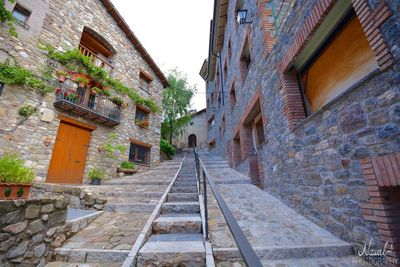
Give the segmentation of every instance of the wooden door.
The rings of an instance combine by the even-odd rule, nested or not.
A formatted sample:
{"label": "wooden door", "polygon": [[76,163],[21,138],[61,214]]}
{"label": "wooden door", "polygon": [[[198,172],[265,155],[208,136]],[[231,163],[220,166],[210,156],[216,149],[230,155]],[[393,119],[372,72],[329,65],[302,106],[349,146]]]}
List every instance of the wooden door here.
{"label": "wooden door", "polygon": [[88,148],[91,134],[90,130],[62,121],[61,120],[59,127],[54,147],[46,181],[50,183],[58,183],[81,184],[82,182]]}
{"label": "wooden door", "polygon": [[197,146],[197,140],[196,135],[192,134],[190,136],[189,134],[188,141],[188,146],[191,147]]}

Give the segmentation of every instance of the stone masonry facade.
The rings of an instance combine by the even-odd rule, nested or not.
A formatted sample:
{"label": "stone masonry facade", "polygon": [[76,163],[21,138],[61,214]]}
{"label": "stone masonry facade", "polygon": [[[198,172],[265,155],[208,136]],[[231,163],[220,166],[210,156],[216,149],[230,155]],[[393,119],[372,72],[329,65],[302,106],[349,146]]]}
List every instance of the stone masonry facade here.
{"label": "stone masonry facade", "polygon": [[[260,0],[232,1],[216,0],[211,36],[208,71],[208,76],[202,75],[207,81],[207,117],[209,122],[208,139],[210,152],[226,158],[233,167],[252,178],[258,185],[321,226],[360,249],[372,239],[374,247],[382,247],[388,239],[398,252],[397,235],[389,233],[399,225],[388,215],[392,209],[398,212],[398,202],[389,204],[376,198],[398,190],[398,184],[393,181],[394,190],[378,186],[377,178],[371,176],[371,162],[380,157],[390,157],[388,168],[381,166],[390,177],[399,177],[397,157],[400,150],[400,23],[399,14],[400,6],[398,1],[379,1],[357,0],[349,2],[362,26],[378,66],[376,70],[317,111],[306,117],[296,75],[291,67],[294,62],[338,1],[324,0],[294,0],[279,35],[275,34],[274,20],[269,1]],[[254,135],[248,125],[259,113],[265,136],[260,145],[254,146]],[[249,23],[239,25],[236,19],[238,5],[247,11]],[[247,74],[243,77],[243,48],[247,41],[250,57]]]}
{"label": "stone masonry facade", "polygon": [[[135,89],[140,96],[146,98],[151,97],[160,108],[162,103],[162,92],[166,84],[165,78],[141,44],[132,42],[133,34],[126,33],[128,28],[123,20],[115,20],[121,17],[109,1],[94,0],[86,1],[72,1],[22,0],[17,2],[30,11],[31,15],[28,21],[29,29],[16,25],[19,36],[15,38],[10,36],[5,25],[1,26],[0,37],[0,58],[1,62],[8,58],[40,75],[43,68],[48,64],[45,52],[38,48],[39,43],[49,44],[59,50],[74,49],[78,48],[84,27],[98,34],[108,42],[114,50],[112,61],[114,68],[111,76],[118,79],[125,84]],[[142,128],[135,124],[135,117],[136,105],[126,95],[123,102],[128,103],[128,107],[122,110],[121,123],[114,127],[105,126],[94,121],[57,109],[53,105],[56,95],[52,92],[43,97],[24,87],[6,85],[0,97],[0,154],[7,152],[18,152],[28,163],[36,169],[38,180],[45,181],[60,122],[60,115],[97,127],[91,134],[84,175],[84,182],[88,182],[87,175],[88,170],[93,167],[100,167],[106,169],[109,177],[116,175],[116,167],[124,160],[128,160],[130,139],[134,139],[151,147],[150,166],[159,162],[159,149],[161,117],[161,113],[149,113],[149,128]],[[116,143],[126,145],[127,151],[112,160],[105,159],[103,154],[98,151],[110,133],[118,133],[118,139]],[[18,115],[18,108],[27,104],[37,107],[38,112],[19,125],[23,118]],[[140,90],[140,72],[144,72],[152,79],[149,91]],[[12,10],[15,4],[5,1],[8,8]]]}

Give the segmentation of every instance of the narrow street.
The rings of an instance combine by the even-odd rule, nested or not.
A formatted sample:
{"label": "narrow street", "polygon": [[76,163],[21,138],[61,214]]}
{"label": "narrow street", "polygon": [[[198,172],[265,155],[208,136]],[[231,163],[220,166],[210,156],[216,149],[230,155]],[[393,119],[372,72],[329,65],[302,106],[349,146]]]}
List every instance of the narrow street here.
{"label": "narrow street", "polygon": [[[194,160],[191,150],[187,150],[185,159],[179,158],[162,163],[153,170],[138,175],[115,179],[107,184],[94,188],[96,192],[108,196],[104,214],[66,242],[61,248],[57,249],[57,262],[50,263],[46,266],[75,266],[67,263],[81,264],[82,266],[146,266],[214,266],[206,263],[206,253],[200,209]],[[341,240],[302,216],[271,195],[250,184],[250,178],[243,175],[228,166],[227,162],[217,157],[204,152],[199,154],[210,174],[215,181],[228,206],[254,250],[260,258],[264,266],[357,266],[351,245]],[[243,261],[223,216],[210,189],[208,193],[209,203],[209,234],[212,251],[216,266],[240,266]],[[138,185],[141,185],[141,192],[134,192]]]}

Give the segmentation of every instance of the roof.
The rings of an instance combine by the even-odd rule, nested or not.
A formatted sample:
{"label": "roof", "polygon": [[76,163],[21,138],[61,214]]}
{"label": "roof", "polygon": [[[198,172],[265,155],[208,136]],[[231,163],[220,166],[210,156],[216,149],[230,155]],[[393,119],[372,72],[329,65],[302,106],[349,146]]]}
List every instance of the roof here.
{"label": "roof", "polygon": [[165,88],[169,86],[169,84],[166,77],[159,68],[146,50],[134,34],[120,14],[110,0],[100,0],[105,7],[107,11],[112,17],[116,22],[120,29],[124,32],[126,36],[131,42],[135,48],[139,52],[150,67],[156,74]]}
{"label": "roof", "polygon": [[195,116],[196,116],[204,112],[206,112],[206,108],[205,108],[201,110],[196,112],[196,113],[192,115]]}

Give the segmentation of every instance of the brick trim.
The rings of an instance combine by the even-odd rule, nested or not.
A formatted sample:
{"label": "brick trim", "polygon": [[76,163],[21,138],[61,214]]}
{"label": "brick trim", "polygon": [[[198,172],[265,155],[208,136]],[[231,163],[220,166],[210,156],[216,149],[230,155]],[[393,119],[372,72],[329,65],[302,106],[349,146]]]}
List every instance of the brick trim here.
{"label": "brick trim", "polygon": [[367,186],[369,197],[369,202],[360,204],[364,219],[376,223],[383,247],[387,241],[394,246],[395,250],[387,255],[390,257],[400,258],[400,237],[399,231],[400,229],[399,223],[400,219],[400,201],[398,197],[400,190],[400,153],[396,153],[374,158],[365,158],[360,160],[361,165]]}
{"label": "brick trim", "polygon": [[267,7],[267,4],[271,1],[269,0],[261,0],[258,4],[258,13],[261,19],[261,28],[263,32],[264,52],[263,56],[266,57],[270,52],[271,54],[272,49],[276,42],[275,30],[274,21],[272,14],[272,9]]}
{"label": "brick trim", "polygon": [[372,11],[369,5],[367,0],[352,0],[352,4],[355,11],[358,17],[363,28],[368,41],[377,61],[380,68],[383,71],[391,67],[395,62],[393,57],[388,46],[381,33],[380,29],[383,23],[387,21],[392,15],[392,13],[387,4],[386,1],[381,1],[376,8]]}
{"label": "brick trim", "polygon": [[292,72],[287,72],[283,73],[279,82],[279,86],[281,90],[283,97],[284,104],[283,109],[283,114],[287,117],[290,131],[293,131],[300,122],[306,118],[306,114],[305,111],[301,93],[298,83],[295,71],[290,71]]}

